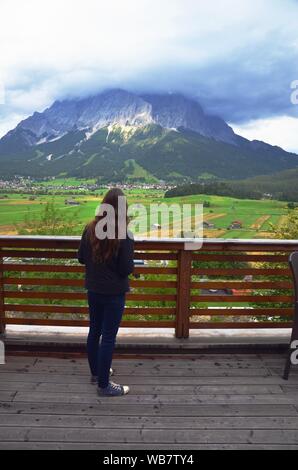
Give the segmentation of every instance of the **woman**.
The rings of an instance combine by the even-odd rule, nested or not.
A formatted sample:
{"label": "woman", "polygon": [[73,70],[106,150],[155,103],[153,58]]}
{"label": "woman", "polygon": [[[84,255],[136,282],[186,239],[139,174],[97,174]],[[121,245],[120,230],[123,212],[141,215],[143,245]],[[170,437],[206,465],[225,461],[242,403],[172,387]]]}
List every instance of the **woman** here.
{"label": "woman", "polygon": [[133,258],[134,250],[134,244],[132,234],[127,232],[127,204],[124,194],[120,189],[114,188],[106,194],[94,220],[88,224],[83,233],[78,253],[78,259],[80,263],[85,265],[85,286],[88,292],[88,297],[90,324],[87,346],[88,358],[91,374],[91,383],[98,383],[98,395],[103,396],[120,396],[129,393],[129,387],[116,384],[110,381],[109,376],[112,372],[111,367],[112,359],[116,338],[124,310],[126,293],[129,289],[128,275],[133,272],[134,266]]}

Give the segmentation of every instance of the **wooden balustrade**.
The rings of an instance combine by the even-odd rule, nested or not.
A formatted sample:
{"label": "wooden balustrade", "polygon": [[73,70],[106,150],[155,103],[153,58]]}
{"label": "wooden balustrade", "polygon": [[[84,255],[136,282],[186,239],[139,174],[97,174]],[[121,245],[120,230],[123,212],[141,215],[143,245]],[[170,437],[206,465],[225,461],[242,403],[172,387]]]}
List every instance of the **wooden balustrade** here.
{"label": "wooden balustrade", "polygon": [[[136,240],[135,260],[144,260],[144,265],[137,266],[131,281],[131,291],[127,297],[127,304],[122,327],[162,328],[174,328],[178,338],[187,338],[191,329],[210,328],[290,328],[293,314],[293,285],[288,263],[289,253],[298,250],[298,241],[258,240],[215,240],[205,239],[201,250],[189,250],[189,244],[185,247],[185,240]],[[20,237],[0,236],[0,332],[4,331],[6,324],[69,326],[88,326],[88,312],[83,280],[84,267],[80,266],[76,259],[79,237]]]}

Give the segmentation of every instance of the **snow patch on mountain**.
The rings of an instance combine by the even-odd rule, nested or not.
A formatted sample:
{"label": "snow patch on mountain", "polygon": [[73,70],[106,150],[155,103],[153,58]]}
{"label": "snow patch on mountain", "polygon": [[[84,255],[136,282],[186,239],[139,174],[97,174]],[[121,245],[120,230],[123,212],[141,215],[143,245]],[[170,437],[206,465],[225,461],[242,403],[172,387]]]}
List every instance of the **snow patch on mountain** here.
{"label": "snow patch on mountain", "polygon": [[175,130],[183,128],[192,130],[204,136],[217,140],[238,145],[238,138],[230,127],[223,120],[218,117],[206,115],[198,102],[179,94],[162,94],[140,95],[117,89],[106,91],[97,95],[80,99],[72,99],[56,102],[42,113],[35,113],[27,119],[19,123],[17,127],[7,135],[23,132],[22,137],[28,146],[37,145],[57,140],[69,132],[82,130],[86,131],[86,140],[89,140],[99,129],[116,125],[124,129],[125,135],[130,136],[130,129],[143,127],[152,124],[157,124],[166,129]]}

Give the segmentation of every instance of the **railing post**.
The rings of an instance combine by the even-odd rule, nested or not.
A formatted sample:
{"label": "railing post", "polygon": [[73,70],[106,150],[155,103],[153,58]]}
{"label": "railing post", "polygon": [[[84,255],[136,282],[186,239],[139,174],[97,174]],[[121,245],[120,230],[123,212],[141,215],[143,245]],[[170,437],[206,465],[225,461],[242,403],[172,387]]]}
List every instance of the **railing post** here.
{"label": "railing post", "polygon": [[4,296],[4,272],[3,259],[1,251],[1,247],[0,249],[0,334],[4,334],[5,332],[5,315]]}
{"label": "railing post", "polygon": [[177,338],[189,338],[189,316],[190,302],[191,280],[191,256],[192,258],[191,251],[179,250],[178,255],[178,262],[177,285],[177,300],[176,323],[175,333]]}

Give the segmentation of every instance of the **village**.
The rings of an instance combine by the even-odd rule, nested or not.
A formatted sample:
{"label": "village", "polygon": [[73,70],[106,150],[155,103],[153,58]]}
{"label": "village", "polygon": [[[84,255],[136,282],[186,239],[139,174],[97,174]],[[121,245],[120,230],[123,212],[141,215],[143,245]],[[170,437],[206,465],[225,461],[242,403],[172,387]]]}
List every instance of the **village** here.
{"label": "village", "polygon": [[75,194],[82,194],[103,189],[103,190],[110,189],[115,186],[125,191],[126,190],[140,189],[145,190],[159,190],[166,191],[173,188],[174,186],[161,180],[157,183],[137,183],[139,182],[129,183],[118,182],[107,184],[100,184],[94,177],[94,183],[89,180],[63,179],[56,178],[54,177],[41,179],[37,179],[29,177],[16,176],[12,179],[8,180],[0,180],[0,193],[2,192],[32,194],[45,194],[54,192],[56,193],[67,192]]}

